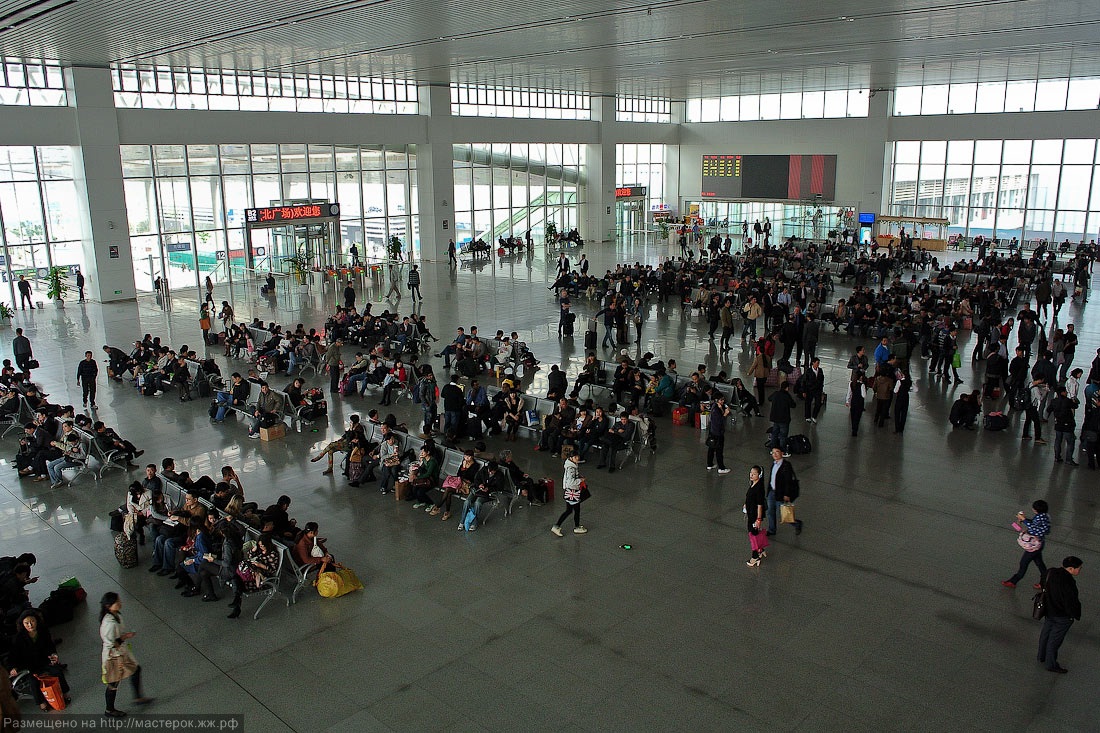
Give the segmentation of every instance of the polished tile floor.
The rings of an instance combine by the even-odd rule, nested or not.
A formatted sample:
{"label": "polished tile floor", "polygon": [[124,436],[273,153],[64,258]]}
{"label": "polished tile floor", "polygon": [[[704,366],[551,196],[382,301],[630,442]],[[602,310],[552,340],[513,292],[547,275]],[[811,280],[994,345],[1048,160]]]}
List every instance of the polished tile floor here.
{"label": "polished tile floor", "polygon": [[[370,401],[335,399],[328,425],[272,443],[246,440],[243,425],[211,426],[203,403],[143,398],[127,387],[100,384],[100,416],[147,451],[144,461],[170,455],[195,474],[232,464],[244,478],[247,496],[265,505],[286,492],[299,523],[318,520],[333,552],[365,580],[365,592],[325,601],[308,590],[295,606],[269,605],[260,619],[225,620],[226,606],[181,598],[168,581],[140,570],[121,570],[114,560],[106,513],[123,500],[127,478],[117,473],[57,490],[18,479],[7,462],[15,451],[14,435],[5,440],[0,474],[1,552],[39,554],[37,603],[57,581],[76,574],[94,602],[60,630],[77,712],[103,711],[94,601],[106,590],[120,590],[156,713],[242,713],[247,731],[490,730],[753,731],[1096,730],[1097,624],[1100,533],[1096,473],[1054,464],[1052,447],[1020,444],[1018,423],[1005,433],[951,431],[945,415],[958,390],[976,388],[969,363],[960,389],[919,378],[904,438],[864,423],[860,438],[850,439],[843,405],[846,360],[855,341],[829,333],[820,347],[831,401],[817,426],[793,425],[813,440],[814,453],[792,459],[802,480],[801,537],[783,527],[761,568],[750,570],[742,509],[748,466],[766,461],[763,420],[738,421],[727,444],[728,477],[706,472],[701,433],[660,421],[660,452],[613,476],[587,467],[594,498],[583,506],[588,535],[556,538],[547,531],[562,507],[524,508],[469,535],[367,488],[356,490],[324,476],[305,456]],[[437,335],[448,341],[456,325],[519,331],[541,360],[576,367],[583,341],[559,342],[545,256],[475,270],[425,263],[424,312]],[[85,349],[130,342],[141,332],[158,334],[174,345],[200,343],[194,293],[180,292],[166,311],[148,297],[123,305],[77,305],[18,313],[44,367],[36,375],[57,400],[79,400],[74,368]],[[1011,516],[1039,496],[1050,501],[1054,526],[1046,561],[1074,553],[1086,560],[1080,579],[1085,614],[1062,648],[1068,676],[1048,675],[1034,660],[1039,624],[1029,618],[1031,590],[1001,588],[1019,560]],[[684,371],[699,361],[737,373],[748,358],[735,350],[728,365],[706,339],[705,326],[670,307],[652,311],[639,350],[679,359]],[[233,301],[239,315],[319,326],[334,294],[282,294],[275,305],[239,289],[216,294]],[[1100,342],[1096,307],[1071,305],[1063,315],[1082,331],[1077,362],[1086,367]],[[595,272],[622,260],[653,262],[669,252],[662,246],[588,247]],[[520,443],[516,462],[560,482],[561,465]],[[412,423],[415,406],[403,401],[397,411]]]}

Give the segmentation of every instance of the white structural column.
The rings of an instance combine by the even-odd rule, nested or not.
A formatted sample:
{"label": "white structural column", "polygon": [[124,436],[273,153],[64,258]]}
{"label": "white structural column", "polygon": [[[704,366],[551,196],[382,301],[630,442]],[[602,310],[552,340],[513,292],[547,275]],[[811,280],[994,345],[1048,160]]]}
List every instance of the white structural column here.
{"label": "white structural column", "polygon": [[447,261],[447,244],[454,236],[454,212],[453,127],[450,108],[450,89],[445,84],[419,87],[420,114],[427,115],[427,144],[417,144],[417,177],[421,247],[421,255],[423,259]]}
{"label": "white structural column", "polygon": [[83,212],[86,235],[84,239],[85,257],[90,272],[85,273],[91,296],[103,302],[132,299],[136,296],[122,173],[119,134],[110,71],[105,68],[73,67],[67,70],[70,104],[75,106],[78,144],[75,160],[78,186],[82,187],[87,209]]}
{"label": "white structural column", "polygon": [[591,100],[592,108],[592,119],[598,123],[598,142],[586,146],[586,185],[581,215],[582,224],[581,233],[585,239],[596,242],[614,241],[615,235],[614,195],[615,183],[616,144],[615,133],[615,96],[593,96]]}

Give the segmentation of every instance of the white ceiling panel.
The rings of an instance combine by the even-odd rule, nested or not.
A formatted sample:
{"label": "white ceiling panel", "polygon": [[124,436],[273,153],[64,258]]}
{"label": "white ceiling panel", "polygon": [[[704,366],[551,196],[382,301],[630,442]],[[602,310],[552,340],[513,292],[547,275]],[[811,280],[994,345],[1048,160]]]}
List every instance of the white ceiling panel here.
{"label": "white ceiling panel", "polygon": [[[261,0],[232,3],[199,0],[183,3],[160,0],[78,0],[68,5],[6,28],[0,20],[0,53],[7,56],[56,59],[65,64],[104,65],[117,62],[164,65],[400,77],[430,83],[459,82],[577,89],[603,95],[628,90],[633,94],[683,98],[691,94],[738,94],[750,88],[768,94],[801,85],[811,89],[1005,79],[1033,75],[1100,74],[1100,2],[1075,0],[892,0],[880,3],[743,0],[675,0],[647,3],[634,0],[560,0],[550,4],[523,0]],[[0,0],[0,18],[28,12],[29,0]],[[48,0],[34,8],[54,7],[65,0]]]}

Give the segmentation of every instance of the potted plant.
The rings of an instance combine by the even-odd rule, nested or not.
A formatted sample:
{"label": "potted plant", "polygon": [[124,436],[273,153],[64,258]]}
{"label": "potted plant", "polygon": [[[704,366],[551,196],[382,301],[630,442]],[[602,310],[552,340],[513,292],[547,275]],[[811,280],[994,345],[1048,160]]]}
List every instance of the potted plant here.
{"label": "potted plant", "polygon": [[50,268],[47,278],[48,285],[47,296],[61,307],[64,305],[64,297],[67,293],[69,289],[67,278],[68,272],[67,268],[59,266],[55,266]]}
{"label": "potted plant", "polygon": [[4,302],[0,302],[0,328],[6,328],[10,327],[10,322],[15,314],[14,308],[10,307]]}
{"label": "potted plant", "polygon": [[556,244],[558,232],[555,222],[547,222],[545,226],[545,241],[547,245]]}
{"label": "potted plant", "polygon": [[300,291],[305,292],[308,288],[309,263],[304,254],[300,253],[292,257],[282,258],[286,262],[289,270],[296,280],[299,286]]}
{"label": "potted plant", "polygon": [[397,260],[402,260],[402,255],[403,245],[399,237],[394,235],[389,238],[387,245],[387,253],[390,259]]}
{"label": "potted plant", "polygon": [[670,228],[667,221],[662,220],[658,222],[658,232],[659,238],[664,240],[668,240],[670,233]]}

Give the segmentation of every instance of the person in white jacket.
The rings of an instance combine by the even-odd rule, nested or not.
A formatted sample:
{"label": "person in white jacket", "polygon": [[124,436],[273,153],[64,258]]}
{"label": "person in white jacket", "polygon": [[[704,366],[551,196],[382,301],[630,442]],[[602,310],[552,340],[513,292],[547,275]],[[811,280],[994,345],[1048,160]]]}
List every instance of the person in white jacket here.
{"label": "person in white jacket", "polygon": [[[134,657],[127,642],[134,636],[136,632],[126,631],[120,613],[122,602],[118,593],[108,592],[101,598],[100,619],[100,634],[102,643],[101,660],[102,679],[106,685],[106,716],[118,718],[126,716],[126,712],[116,709],[115,704],[118,688],[121,680],[130,677],[133,688],[135,704],[144,705],[152,702],[152,698],[146,697],[142,691],[141,676],[141,668]],[[121,658],[122,665],[108,663],[113,658]]]}
{"label": "person in white jacket", "polygon": [[580,508],[582,499],[583,479],[579,472],[579,465],[580,457],[579,453],[573,452],[564,463],[563,496],[567,506],[565,510],[552,527],[551,532],[559,537],[563,536],[561,529],[562,524],[568,519],[569,515],[573,515],[575,526],[573,530],[574,534],[583,534],[588,531],[580,522]]}

